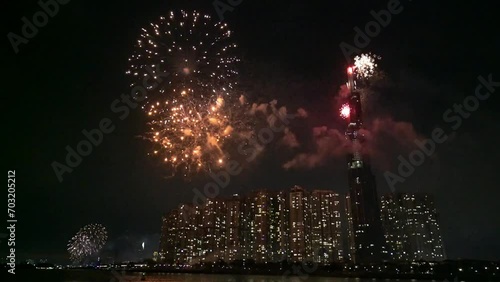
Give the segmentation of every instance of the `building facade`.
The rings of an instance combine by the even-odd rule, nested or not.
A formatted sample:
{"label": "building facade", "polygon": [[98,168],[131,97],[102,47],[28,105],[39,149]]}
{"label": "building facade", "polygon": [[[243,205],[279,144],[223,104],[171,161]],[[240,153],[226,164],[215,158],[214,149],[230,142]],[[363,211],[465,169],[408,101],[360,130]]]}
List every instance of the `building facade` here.
{"label": "building facade", "polygon": [[339,194],[326,190],[315,190],[311,192],[297,186],[288,191],[271,192],[263,190],[254,192],[244,197],[236,195],[227,199],[209,199],[201,206],[183,205],[164,216],[163,221],[159,257],[169,263],[192,264],[222,260],[229,262],[240,260],[252,260],[257,263],[289,261],[299,262],[306,261],[326,264],[345,260],[342,246],[341,209]]}
{"label": "building facade", "polygon": [[311,220],[310,236],[312,256],[312,261],[325,264],[344,260],[344,250],[342,242],[341,204],[340,195],[327,190],[315,190],[310,194]]}
{"label": "building facade", "polygon": [[[253,192],[245,196],[235,196],[224,199],[208,199],[202,206],[181,205],[163,217],[160,245],[159,260],[169,263],[184,264],[223,261],[228,262],[252,260],[257,263],[289,261],[294,262],[312,262],[322,264],[328,264],[341,262],[368,263],[379,261],[360,261],[360,239],[372,233],[359,233],[370,229],[361,229],[355,225],[363,221],[354,219],[356,215],[350,193],[345,197],[329,190],[318,190],[308,191],[296,185],[288,191],[271,192],[263,190]],[[384,195],[380,201],[381,226],[388,259],[395,261],[414,261],[418,260],[437,261],[446,259],[440,231],[438,216],[432,197],[428,194],[410,193],[399,193]]]}
{"label": "building facade", "polygon": [[362,152],[364,137],[361,131],[363,125],[361,99],[361,95],[357,85],[356,73],[354,67],[349,67],[347,72],[348,78],[347,86],[349,90],[348,100],[348,109],[345,114],[348,124],[345,134],[351,145],[351,150],[347,157],[348,178],[349,192],[346,199],[350,202],[347,205],[351,239],[350,252],[351,260],[356,263],[364,263],[379,262],[384,260],[384,248],[383,233],[380,218],[379,200],[378,198],[375,178],[371,170],[368,156]]}
{"label": "building facade", "polygon": [[386,243],[390,257],[395,261],[414,261],[418,260],[433,261],[438,261],[446,259],[443,242],[440,229],[437,211],[432,196],[424,193],[394,193],[385,195],[381,198],[381,213],[385,236]]}

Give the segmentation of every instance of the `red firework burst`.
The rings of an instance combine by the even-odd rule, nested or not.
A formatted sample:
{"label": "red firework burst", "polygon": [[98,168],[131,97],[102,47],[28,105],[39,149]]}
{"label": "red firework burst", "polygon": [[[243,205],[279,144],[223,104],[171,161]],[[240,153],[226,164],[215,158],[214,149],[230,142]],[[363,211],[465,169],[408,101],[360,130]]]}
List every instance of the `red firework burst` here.
{"label": "red firework burst", "polygon": [[343,104],[340,110],[340,116],[344,119],[346,119],[350,117],[350,113],[351,111],[350,106],[346,103],[347,104]]}

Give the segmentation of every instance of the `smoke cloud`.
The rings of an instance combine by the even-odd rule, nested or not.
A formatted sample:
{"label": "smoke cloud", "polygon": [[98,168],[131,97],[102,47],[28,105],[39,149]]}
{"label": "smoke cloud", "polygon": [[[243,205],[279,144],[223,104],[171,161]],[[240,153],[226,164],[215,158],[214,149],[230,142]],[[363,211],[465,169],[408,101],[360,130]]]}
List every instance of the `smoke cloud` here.
{"label": "smoke cloud", "polygon": [[[382,169],[389,168],[396,159],[394,155],[408,153],[415,148],[415,140],[423,138],[417,134],[412,124],[404,121],[395,121],[389,118],[375,120],[364,129],[360,130],[360,134],[364,137],[364,141],[361,147],[361,152],[370,157],[374,165]],[[330,129],[325,126],[312,128],[312,150],[308,151],[302,151],[290,160],[284,163],[283,167],[286,169],[312,169],[324,165],[330,160],[336,158],[345,158],[347,154],[353,151],[352,143],[346,137],[343,131],[336,129]],[[291,148],[298,148],[297,143],[290,142],[285,142]],[[286,133],[290,136],[294,133]]]}
{"label": "smoke cloud", "polygon": [[282,139],[282,144],[283,144],[287,147],[292,148],[296,148],[300,147],[300,145],[295,134],[288,128],[285,128],[284,135]]}

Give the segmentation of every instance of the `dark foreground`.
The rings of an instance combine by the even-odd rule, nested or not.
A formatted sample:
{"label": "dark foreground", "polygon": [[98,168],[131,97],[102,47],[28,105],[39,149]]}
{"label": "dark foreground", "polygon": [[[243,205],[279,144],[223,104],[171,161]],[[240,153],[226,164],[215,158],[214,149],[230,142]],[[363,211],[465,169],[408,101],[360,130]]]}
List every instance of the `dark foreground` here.
{"label": "dark foreground", "polygon": [[[124,282],[141,281],[140,273],[136,273],[132,272],[124,273],[106,270],[85,270],[22,270],[13,275],[4,273],[1,277],[1,281],[41,282]],[[315,282],[362,282],[375,281],[372,279],[346,278],[302,276],[272,275],[248,275],[226,274],[205,274],[183,273],[147,273],[145,281],[158,282],[255,282],[273,282],[277,281],[290,282],[308,281]],[[421,281],[419,280],[384,280],[385,281],[398,281],[402,282],[411,281]]]}
{"label": "dark foreground", "polygon": [[[152,272],[150,271],[146,273],[146,281],[157,282],[253,282],[298,282],[302,281],[321,282],[357,282],[380,281],[398,281],[402,282],[407,281],[470,281],[494,281],[489,279],[482,280],[458,278],[418,277],[388,277],[388,275],[377,275],[380,277],[369,277],[361,278],[342,276],[344,277],[333,277],[321,276],[317,274],[311,275],[304,274],[292,275],[288,272],[276,273],[272,275],[266,275],[257,273],[247,274],[231,274],[183,273],[170,273]],[[81,269],[51,270],[19,269],[14,276],[3,272],[0,277],[0,281],[42,282],[124,282],[141,281],[141,272],[136,271],[130,272],[107,270]]]}

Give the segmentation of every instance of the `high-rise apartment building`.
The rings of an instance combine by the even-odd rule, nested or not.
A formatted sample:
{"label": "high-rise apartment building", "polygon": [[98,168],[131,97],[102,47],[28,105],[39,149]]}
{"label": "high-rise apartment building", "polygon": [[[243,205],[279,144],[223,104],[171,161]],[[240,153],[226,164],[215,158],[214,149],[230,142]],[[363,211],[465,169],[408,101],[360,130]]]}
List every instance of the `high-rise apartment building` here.
{"label": "high-rise apartment building", "polygon": [[310,236],[312,256],[312,261],[325,264],[344,260],[344,252],[342,243],[341,208],[340,195],[328,190],[315,190],[311,192],[309,201],[310,205],[310,213],[311,221]]}
{"label": "high-rise apartment building", "polygon": [[202,206],[183,205],[167,214],[163,219],[160,253],[160,257],[170,263],[193,264],[201,262],[211,262],[222,260],[229,262],[237,260],[253,260],[258,263],[271,262],[279,262],[285,260],[298,262],[307,261],[325,264],[344,260],[344,251],[342,247],[341,211],[340,196],[332,191],[322,190],[307,191],[300,187],[296,186],[289,191],[270,192],[263,190],[254,192],[244,197],[236,195],[227,199],[208,199]]}
{"label": "high-rise apartment building", "polygon": [[438,214],[432,196],[424,193],[394,193],[383,196],[381,200],[381,213],[385,236],[386,243],[390,258],[396,261],[413,261],[418,260],[437,261],[446,259],[438,218]]}
{"label": "high-rise apartment building", "polygon": [[294,186],[289,193],[289,209],[290,239],[289,259],[294,262],[301,261],[312,261],[312,248],[310,239],[311,235],[309,231],[311,227],[310,220],[309,192],[298,186]]}
{"label": "high-rise apartment building", "polygon": [[232,195],[234,196],[226,201],[226,212],[227,210],[226,219],[226,252],[225,257],[228,261],[232,261],[239,260],[244,258],[244,254],[242,252],[242,246],[243,240],[242,236],[243,232],[242,228],[244,220],[243,215],[243,204],[240,197],[237,195]]}
{"label": "high-rise apartment building", "polygon": [[[271,192],[262,190],[254,192],[246,196],[235,196],[225,199],[209,199],[201,206],[181,205],[163,217],[159,259],[169,263],[192,264],[222,260],[229,262],[240,260],[252,260],[258,263],[287,261],[327,264],[348,261],[358,263],[365,263],[369,261],[359,261],[359,238],[355,236],[360,229],[356,229],[352,205],[353,201],[348,193],[346,198],[328,190],[318,190],[308,191],[295,185],[290,191]],[[436,208],[432,197],[428,194],[416,193],[397,193],[383,196],[381,200],[381,219],[388,258],[395,261],[412,261],[419,260],[436,261],[445,259],[445,255]]]}
{"label": "high-rise apartment building", "polygon": [[202,250],[203,248],[202,257],[203,257],[202,261],[210,261],[225,260],[226,244],[226,201],[216,198],[214,199],[207,199],[207,200],[202,208],[201,214],[203,230]]}
{"label": "high-rise apartment building", "polygon": [[175,250],[176,249],[177,233],[177,219],[179,214],[178,210],[174,210],[162,217],[162,223],[160,239],[159,260],[169,262],[167,263],[172,263],[176,262],[177,254]]}
{"label": "high-rise apartment building", "polygon": [[259,263],[270,261],[269,255],[270,253],[269,247],[270,243],[270,236],[269,204],[270,200],[269,197],[269,193],[265,191],[258,191],[249,196],[254,204],[253,209],[254,220],[253,237],[254,235],[253,257],[256,262]]}
{"label": "high-rise apartment building", "polygon": [[289,206],[287,203],[287,194],[283,191],[278,192],[271,192],[269,198],[269,206],[268,210],[269,216],[268,218],[269,222],[269,241],[268,245],[269,255],[269,260],[275,262],[282,261],[288,259],[289,239]]}

